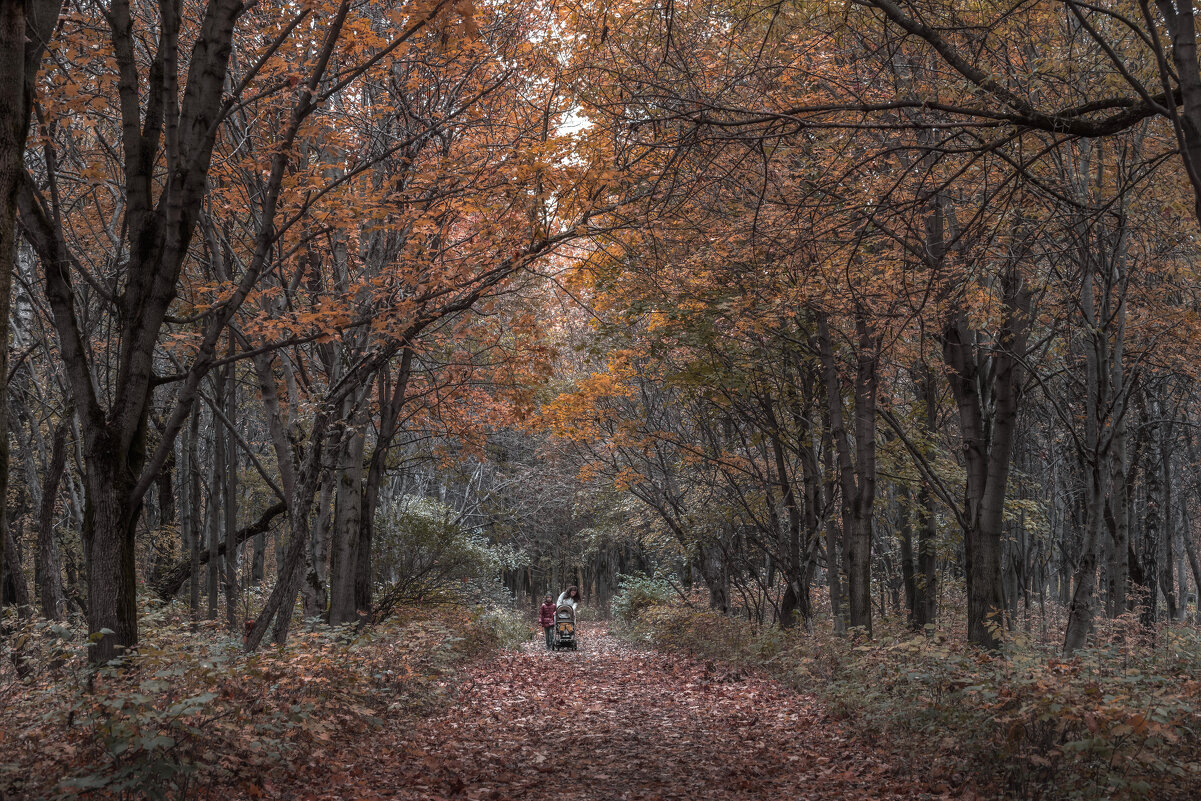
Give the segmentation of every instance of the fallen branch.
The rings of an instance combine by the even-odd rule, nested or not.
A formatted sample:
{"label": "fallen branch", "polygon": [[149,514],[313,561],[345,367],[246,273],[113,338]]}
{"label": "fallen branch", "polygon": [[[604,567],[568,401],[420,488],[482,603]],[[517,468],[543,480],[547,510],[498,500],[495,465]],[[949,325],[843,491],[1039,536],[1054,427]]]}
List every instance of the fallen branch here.
{"label": "fallen branch", "polygon": [[[190,556],[183,559],[151,582],[152,589],[165,601],[172,599],[191,575],[192,565]],[[270,529],[275,518],[286,512],[286,505],[281,501],[266,509],[256,521],[238,530],[235,538],[237,547],[253,537]],[[207,564],[212,554],[206,549],[199,554],[199,566]],[[217,549],[217,556],[223,556],[226,548],[225,542],[220,542]]]}

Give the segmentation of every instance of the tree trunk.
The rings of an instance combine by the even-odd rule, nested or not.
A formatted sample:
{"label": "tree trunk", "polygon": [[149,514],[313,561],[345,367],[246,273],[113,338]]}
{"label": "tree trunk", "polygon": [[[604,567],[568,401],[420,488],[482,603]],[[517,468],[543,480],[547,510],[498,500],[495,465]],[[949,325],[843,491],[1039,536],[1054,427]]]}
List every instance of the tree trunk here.
{"label": "tree trunk", "polygon": [[195,407],[192,411],[184,457],[188,463],[188,485],[190,532],[189,547],[190,569],[189,606],[193,622],[200,620],[201,561],[203,534],[200,512],[201,496],[201,478],[198,454],[199,438],[199,408]]}
{"label": "tree trunk", "polygon": [[829,436],[829,425],[823,451],[823,462],[826,479],[824,483],[825,527],[825,544],[827,555],[827,579],[835,634],[841,635],[846,633],[846,622],[844,604],[842,596],[841,564],[837,523],[833,512],[836,496],[836,476],[833,464],[833,446]]}
{"label": "tree trunk", "polygon": [[876,473],[875,453],[876,441],[877,344],[870,332],[864,311],[858,309],[855,318],[857,342],[856,369],[853,390],[854,414],[854,452],[843,421],[842,390],[826,315],[818,312],[818,337],[824,370],[831,435],[837,454],[842,499],[844,555],[846,562],[849,626],[860,628],[870,637],[872,632],[871,609],[871,552]]}
{"label": "tree trunk", "polygon": [[[994,349],[976,346],[976,333],[970,328],[966,311],[959,309],[952,312],[943,333],[944,358],[950,370],[949,380],[958,405],[966,475],[964,548],[966,567],[969,641],[990,648],[998,648],[1003,621],[998,618],[1005,610],[1002,576],[1003,511],[1022,387],[1020,359],[1024,354],[1030,324],[1029,297],[1015,274],[1001,277],[1007,313]],[[982,391],[990,391],[991,399],[982,397]]]}
{"label": "tree trunk", "polygon": [[[330,568],[329,553],[333,529],[333,496],[338,480],[338,471],[324,471],[321,480],[305,579],[301,587],[302,608],[306,617],[328,619],[329,605]],[[329,450],[336,451],[336,444],[330,443]]]}
{"label": "tree trunk", "polygon": [[1197,616],[1197,622],[1201,624],[1201,560],[1198,556],[1186,509],[1185,507],[1182,528],[1183,545],[1193,578],[1193,590],[1194,612]]}
{"label": "tree trunk", "polygon": [[[937,611],[938,584],[937,567],[937,523],[933,503],[933,495],[927,481],[923,481],[917,496],[918,519],[916,524],[918,537],[917,556],[917,575],[914,583],[913,626],[920,629],[935,624]],[[933,373],[927,364],[923,363],[918,369],[915,384],[917,391],[917,400],[924,410],[924,428],[927,438],[932,441],[937,432],[937,397]]]}
{"label": "tree trunk", "polygon": [[1110,547],[1106,573],[1107,579],[1106,595],[1108,616],[1113,618],[1130,611],[1129,580],[1130,484],[1128,480],[1127,419],[1128,394],[1124,360],[1124,344],[1126,308],[1123,296],[1118,301],[1115,323],[1116,327],[1110,367],[1111,377],[1110,382],[1114,395],[1112,415],[1113,427],[1108,462],[1110,489],[1105,512],[1107,528],[1110,534]]}
{"label": "tree trunk", "polygon": [[1145,628],[1153,626],[1158,616],[1159,579],[1160,573],[1158,562],[1162,532],[1162,514],[1164,510],[1161,481],[1158,424],[1149,427],[1147,435],[1153,449],[1147,454],[1146,481],[1146,495],[1141,548],[1141,584],[1145,587],[1147,595],[1141,619]]}
{"label": "tree trunk", "polygon": [[[218,556],[222,538],[221,496],[224,483],[225,441],[224,432],[218,429],[219,423],[214,413],[210,416],[211,430],[211,438],[209,444],[209,453],[208,492],[205,507],[205,526],[207,534],[208,555],[207,566],[207,619],[216,621],[218,614],[221,564]],[[223,395],[223,383],[219,370],[216,376],[217,396]]]}
{"label": "tree trunk", "polygon": [[[136,596],[135,535],[139,509],[128,504],[132,486],[129,480],[119,480],[124,470],[89,469],[86,476],[87,498],[85,505],[83,539],[88,561],[88,625],[93,641],[89,648],[89,657],[93,663],[104,663],[122,654],[125,648],[137,642],[138,628]],[[89,465],[121,465],[123,460],[110,451],[106,456],[102,451],[103,443],[92,442]]]}
{"label": "tree trunk", "polygon": [[911,505],[911,491],[907,485],[900,483],[895,490],[900,500],[897,506],[897,513],[900,517],[899,530],[901,569],[907,619],[911,628],[920,629],[922,624],[916,623],[917,613],[918,597],[914,541],[915,528]]}
{"label": "tree trunk", "polygon": [[[4,563],[0,567],[0,604],[9,603],[15,606],[19,615],[24,616],[32,613],[32,603],[22,567],[20,556],[10,530],[6,526],[1,533],[5,542],[4,553]],[[0,510],[0,516],[5,513]]]}
{"label": "tree trunk", "polygon": [[400,415],[408,400],[407,394],[408,382],[411,375],[413,351],[406,346],[402,351],[395,379],[390,382],[386,368],[379,385],[381,400],[379,429],[364,480],[355,577],[355,606],[371,614],[374,606],[372,595],[373,571],[372,563],[374,527],[383,479],[386,471],[386,457],[400,429]]}
{"label": "tree trunk", "polygon": [[336,625],[357,621],[355,590],[356,572],[359,566],[358,559],[359,534],[362,522],[363,475],[365,438],[360,417],[356,414],[348,432],[338,467],[338,484],[335,505],[334,542],[331,564],[330,601],[330,624]]}
{"label": "tree trunk", "polygon": [[264,579],[265,565],[265,533],[258,533],[253,537],[251,573],[250,580],[253,585],[258,585]]}
{"label": "tree trunk", "polygon": [[1085,537],[1079,564],[1076,573],[1063,650],[1069,654],[1083,646],[1094,626],[1094,600],[1097,569],[1097,546],[1101,523],[1099,511],[1103,501],[1102,466],[1094,463],[1087,471],[1089,483],[1086,502]]}
{"label": "tree trunk", "polygon": [[1176,535],[1174,525],[1173,483],[1171,469],[1171,446],[1174,425],[1169,421],[1160,427],[1162,440],[1160,448],[1161,464],[1156,467],[1162,471],[1163,502],[1162,509],[1162,532],[1159,542],[1158,562],[1160,567],[1159,582],[1166,609],[1166,616],[1169,621],[1177,619],[1177,606],[1176,582],[1173,572],[1177,557],[1173,551]]}
{"label": "tree trunk", "polygon": [[1093,629],[1095,616],[1095,590],[1098,562],[1098,552],[1106,493],[1106,461],[1102,453],[1101,437],[1102,425],[1101,415],[1107,415],[1108,397],[1106,386],[1109,372],[1104,363],[1108,345],[1103,333],[1096,329],[1094,304],[1094,279],[1089,260],[1089,253],[1085,253],[1080,260],[1084,266],[1082,282],[1081,305],[1087,330],[1085,391],[1086,395],[1084,429],[1083,465],[1086,476],[1084,503],[1085,519],[1082,549],[1075,577],[1064,642],[1064,652],[1069,654],[1083,646]]}
{"label": "tree trunk", "polygon": [[55,431],[50,464],[43,484],[38,533],[38,557],[36,565],[36,580],[43,617],[59,621],[67,609],[61,578],[61,568],[57,546],[54,536],[54,516],[60,480],[65,469],[66,441],[70,426],[69,421],[63,420]]}
{"label": "tree trunk", "polygon": [[328,424],[328,414],[323,410],[317,413],[309,439],[309,451],[297,477],[296,490],[288,505],[290,538],[280,566],[279,579],[246,637],[245,647],[248,652],[257,649],[270,625],[275,621],[274,638],[277,643],[285,641],[302,574],[303,556],[309,545],[311,510],[317,489]]}
{"label": "tree trunk", "polygon": [[[29,101],[26,85],[26,9],[24,0],[9,0],[0,4],[0,89],[0,500],[7,500],[9,461],[8,410],[9,330],[11,303],[12,276],[17,266],[17,233],[16,224],[19,190],[24,174],[24,155],[29,125]],[[10,552],[7,515],[0,511],[0,576],[13,559]]]}
{"label": "tree trunk", "polygon": [[[783,532],[778,532],[783,540],[782,546],[779,550],[783,556],[786,585],[781,600],[779,612],[779,622],[782,628],[790,628],[798,622],[808,628],[812,615],[807,570],[808,560],[802,556],[802,513],[796,494],[788,465],[783,442],[784,433],[781,429],[770,397],[765,397],[762,404],[769,428],[768,437],[771,445],[775,468],[775,477],[787,518]],[[768,586],[774,585],[774,579],[769,577]]]}
{"label": "tree trunk", "polygon": [[241,632],[242,628],[237,607],[240,594],[238,576],[238,544],[237,511],[238,470],[236,421],[238,408],[237,384],[232,363],[225,368],[224,382],[225,388],[226,423],[217,433],[226,442],[223,466],[224,540],[224,589],[227,607],[227,624],[231,632]]}

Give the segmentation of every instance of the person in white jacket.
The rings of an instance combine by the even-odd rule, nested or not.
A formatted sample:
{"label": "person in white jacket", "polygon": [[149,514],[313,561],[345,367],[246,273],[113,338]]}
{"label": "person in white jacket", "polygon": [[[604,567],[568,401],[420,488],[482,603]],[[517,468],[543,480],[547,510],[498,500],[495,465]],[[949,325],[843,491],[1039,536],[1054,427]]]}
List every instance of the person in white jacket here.
{"label": "person in white jacket", "polygon": [[573,585],[559,595],[556,606],[570,605],[574,611],[577,607],[580,599],[579,589]]}

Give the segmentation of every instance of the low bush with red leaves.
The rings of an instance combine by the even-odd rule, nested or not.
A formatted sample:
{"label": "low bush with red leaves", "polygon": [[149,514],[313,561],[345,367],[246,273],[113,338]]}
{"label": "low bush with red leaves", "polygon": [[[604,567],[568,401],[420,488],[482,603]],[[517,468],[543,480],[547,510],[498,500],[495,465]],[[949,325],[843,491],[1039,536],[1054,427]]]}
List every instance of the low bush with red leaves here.
{"label": "low bush with red leaves", "polygon": [[380,626],[364,629],[319,627],[294,634],[284,648],[266,647],[251,655],[243,654],[240,640],[214,623],[196,627],[163,611],[145,617],[139,651],[98,670],[85,664],[82,631],[60,624],[30,623],[10,641],[0,681],[0,799],[102,798],[163,799],[208,796],[221,786],[236,787],[251,796],[265,778],[314,760],[386,719],[412,715],[440,702],[451,685],[450,674],[462,662],[506,644],[516,627],[501,615],[453,607],[433,610],[405,609]]}

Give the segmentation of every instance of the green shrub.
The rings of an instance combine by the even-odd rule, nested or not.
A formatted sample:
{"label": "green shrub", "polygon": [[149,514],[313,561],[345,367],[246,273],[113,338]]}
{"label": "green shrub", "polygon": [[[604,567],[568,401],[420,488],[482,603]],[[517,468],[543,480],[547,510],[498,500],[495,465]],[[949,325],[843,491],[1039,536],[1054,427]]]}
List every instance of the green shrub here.
{"label": "green shrub", "polygon": [[480,534],[459,524],[455,512],[449,507],[427,497],[407,495],[377,514],[376,526],[379,554],[375,562],[381,585],[378,604],[385,613],[397,604],[512,604],[512,597],[497,578],[502,568],[520,558],[512,549],[492,545]]}
{"label": "green shrub", "polygon": [[643,574],[627,574],[618,577],[618,588],[611,600],[610,610],[615,620],[623,624],[632,624],[639,615],[652,607],[667,603],[677,596],[671,583],[665,578],[647,576]]}
{"label": "green shrub", "polygon": [[533,631],[529,623],[522,614],[510,608],[493,606],[491,607],[478,607],[472,616],[472,620],[480,629],[489,644],[497,648],[515,648],[531,639]]}

